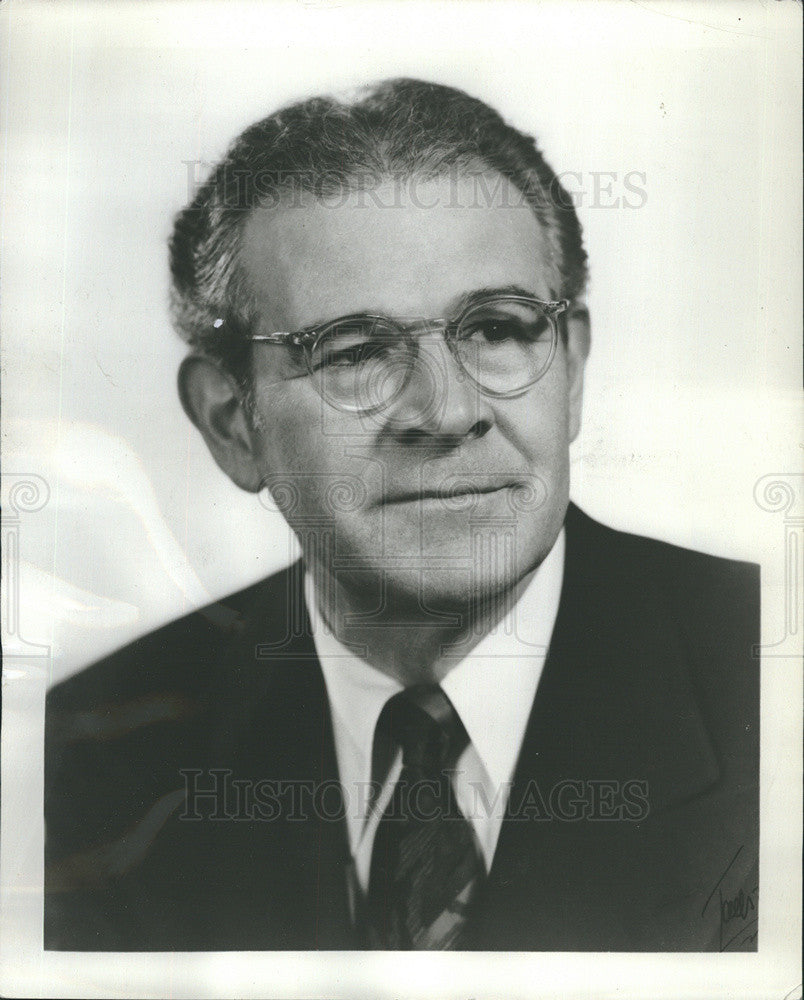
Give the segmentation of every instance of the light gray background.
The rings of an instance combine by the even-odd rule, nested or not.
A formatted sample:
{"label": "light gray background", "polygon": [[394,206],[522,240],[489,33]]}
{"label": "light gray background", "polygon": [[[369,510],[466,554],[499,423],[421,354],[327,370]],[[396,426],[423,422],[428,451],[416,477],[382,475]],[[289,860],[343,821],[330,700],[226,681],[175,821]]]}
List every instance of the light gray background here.
{"label": "light gray background", "polygon": [[[591,265],[589,300],[593,329],[582,435],[573,448],[573,496],[590,514],[619,527],[763,564],[763,638],[771,642],[782,629],[784,582],[781,522],[755,503],[754,485],[762,475],[800,471],[800,6],[794,2],[332,3],[12,3],[3,3],[3,472],[40,474],[51,489],[47,505],[20,523],[21,634],[52,649],[52,657],[15,667],[7,677],[33,684],[30,704],[40,706],[44,686],[166,620],[248,583],[290,561],[296,549],[282,520],[225,480],[179,407],[174,376],[184,349],[168,324],[166,242],[173,216],[190,196],[191,161],[214,162],[240,129],[289,100],[394,75],[414,75],[461,87],[497,107],[517,126],[537,135],[550,163],[583,198],[580,209]],[[173,995],[236,995],[293,994],[356,995],[347,956],[302,968],[273,958],[268,981],[253,973],[258,966],[192,957],[155,964],[133,955],[112,967],[82,958],[81,979],[58,984],[66,996],[131,990],[163,992],[166,969],[174,969]],[[672,955],[621,968],[617,957],[601,958],[585,979],[584,964],[540,957],[538,983],[597,997],[604,981],[675,996]],[[465,956],[455,970],[423,955],[405,995],[449,995],[467,972],[467,996],[482,995],[489,965]],[[34,770],[26,788],[4,794],[4,810],[34,808],[33,842],[19,841],[29,867],[11,868],[4,853],[4,881],[34,892],[41,839],[41,775]],[[745,966],[740,956],[714,978],[725,995],[767,995],[768,977],[791,967],[770,954]],[[795,776],[797,713],[779,729],[765,729],[765,767],[782,785]],[[14,760],[38,759],[41,719],[12,705],[3,739]],[[800,681],[796,665],[781,664],[763,685],[764,710],[799,713]],[[15,927],[3,948],[32,961],[23,991],[34,990],[43,970],[74,970],[66,956],[50,955],[42,967]],[[779,873],[777,911],[762,916],[795,933],[796,892]],[[508,996],[533,995],[534,968],[513,962]],[[688,958],[690,995],[700,996],[694,969],[705,970],[700,956]],[[385,969],[377,956],[360,959],[362,974]],[[786,747],[793,771],[769,762]],[[644,200],[625,188],[625,176],[645,192]],[[799,793],[774,806],[784,815]],[[9,745],[15,718],[23,728]]]}

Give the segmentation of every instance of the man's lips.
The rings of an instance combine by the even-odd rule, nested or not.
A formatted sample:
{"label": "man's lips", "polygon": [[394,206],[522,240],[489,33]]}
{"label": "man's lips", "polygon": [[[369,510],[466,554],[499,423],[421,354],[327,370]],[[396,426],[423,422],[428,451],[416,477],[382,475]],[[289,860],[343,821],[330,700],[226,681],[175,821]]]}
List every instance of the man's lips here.
{"label": "man's lips", "polygon": [[498,493],[521,485],[515,481],[510,481],[495,483],[473,483],[462,480],[454,485],[445,485],[436,489],[430,488],[424,488],[420,490],[413,490],[409,489],[389,492],[383,499],[384,504],[398,504],[416,502],[427,500],[438,500],[448,504],[452,500],[457,500],[464,497],[471,497]]}

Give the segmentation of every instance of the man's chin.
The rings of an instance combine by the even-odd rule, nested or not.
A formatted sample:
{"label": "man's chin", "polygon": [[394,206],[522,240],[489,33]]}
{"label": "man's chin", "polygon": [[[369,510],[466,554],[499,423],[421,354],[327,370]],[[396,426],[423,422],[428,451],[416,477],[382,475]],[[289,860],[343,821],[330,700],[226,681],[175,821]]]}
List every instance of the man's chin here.
{"label": "man's chin", "polygon": [[508,602],[507,596],[517,594],[519,586],[535,566],[531,563],[524,562],[520,565],[509,563],[501,567],[459,568],[429,565],[425,566],[378,570],[373,580],[369,581],[370,574],[362,577],[359,584],[365,595],[371,590],[376,593],[378,601],[382,592],[388,605],[393,607],[392,617],[417,623],[425,628],[429,625],[460,629],[464,625],[488,612],[503,611]]}
{"label": "man's chin", "polygon": [[459,625],[454,616],[469,614],[474,620],[485,606],[494,606],[517,592],[520,584],[537,568],[552,548],[563,521],[557,514],[538,523],[485,522],[468,526],[458,517],[446,522],[413,527],[403,519],[381,531],[362,531],[346,532],[335,547],[333,562],[318,569],[332,572],[353,610],[380,620],[439,625]]}

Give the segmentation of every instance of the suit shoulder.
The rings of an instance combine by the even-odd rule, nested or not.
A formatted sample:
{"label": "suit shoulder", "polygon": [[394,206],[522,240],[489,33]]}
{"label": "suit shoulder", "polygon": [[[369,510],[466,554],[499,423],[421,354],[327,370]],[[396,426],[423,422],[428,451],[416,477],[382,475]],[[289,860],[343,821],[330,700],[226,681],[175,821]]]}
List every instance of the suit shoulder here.
{"label": "suit shoulder", "polygon": [[289,591],[289,577],[293,568],[289,567],[244,589],[172,621],[136,639],[54,686],[47,694],[47,712],[72,712],[89,705],[120,702],[146,696],[151,692],[173,689],[191,693],[203,686],[218,649],[229,639],[243,630],[255,604],[279,611],[283,595]]}
{"label": "suit shoulder", "polygon": [[755,682],[758,677],[757,662],[754,652],[760,641],[760,569],[758,564],[716,556],[658,541],[631,536],[630,543],[638,557],[655,566],[656,585],[665,596],[668,607],[675,616],[691,650],[691,658],[698,662],[700,676],[710,673],[717,676],[719,663],[733,682],[737,665],[741,664]]}
{"label": "suit shoulder", "polygon": [[660,606],[676,623],[687,644],[691,657],[705,674],[739,662],[756,673],[755,649],[759,642],[760,620],[760,572],[757,564],[712,555],[648,537],[628,533],[600,525],[576,508],[571,508],[568,521],[567,544],[575,546],[574,560],[595,561],[601,568],[591,574],[598,586],[606,585],[633,607],[642,606],[651,594],[654,607]]}
{"label": "suit shoulder", "polygon": [[664,586],[700,594],[706,592],[734,597],[741,593],[758,604],[760,569],[758,564],[715,555],[677,545],[666,541],[623,531],[600,524],[578,509],[571,507],[567,522],[582,535],[584,543],[593,540],[599,557],[619,562],[629,573],[643,573],[662,582]]}
{"label": "suit shoulder", "polygon": [[576,509],[570,521],[578,527],[574,544],[585,546],[586,557],[598,561],[603,569],[592,575],[598,586],[606,585],[623,605],[623,617],[642,616],[640,627],[648,630],[650,621],[665,619],[672,621],[690,671],[690,679],[699,693],[708,718],[715,728],[725,719],[736,718],[755,729],[758,722],[759,678],[757,651],[760,640],[760,582],[759,565],[721,557],[601,526]]}

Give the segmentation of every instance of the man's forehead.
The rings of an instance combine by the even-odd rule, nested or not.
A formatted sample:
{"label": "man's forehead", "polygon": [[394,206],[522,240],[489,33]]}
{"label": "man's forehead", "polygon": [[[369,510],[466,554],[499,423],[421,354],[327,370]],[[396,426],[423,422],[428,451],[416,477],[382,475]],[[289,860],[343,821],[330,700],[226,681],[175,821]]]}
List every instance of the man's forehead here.
{"label": "man's forehead", "polygon": [[432,178],[388,179],[368,188],[340,192],[324,199],[299,193],[277,206],[255,210],[245,228],[241,262],[266,324],[304,326],[348,312],[367,310],[414,316],[435,315],[475,288],[520,285],[545,298],[556,297],[558,280],[546,238],[523,194],[507,179],[489,172]]}

